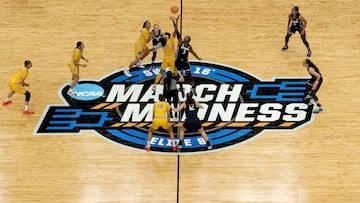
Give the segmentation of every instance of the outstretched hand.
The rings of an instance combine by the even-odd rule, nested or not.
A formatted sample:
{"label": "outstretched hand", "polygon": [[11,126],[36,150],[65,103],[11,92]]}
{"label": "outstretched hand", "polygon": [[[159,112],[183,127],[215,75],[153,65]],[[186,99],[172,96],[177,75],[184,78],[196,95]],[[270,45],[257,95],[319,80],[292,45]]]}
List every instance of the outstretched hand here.
{"label": "outstretched hand", "polygon": [[180,19],[180,15],[175,18],[175,16],[169,16],[169,19],[172,20],[173,23],[179,22],[177,21]]}

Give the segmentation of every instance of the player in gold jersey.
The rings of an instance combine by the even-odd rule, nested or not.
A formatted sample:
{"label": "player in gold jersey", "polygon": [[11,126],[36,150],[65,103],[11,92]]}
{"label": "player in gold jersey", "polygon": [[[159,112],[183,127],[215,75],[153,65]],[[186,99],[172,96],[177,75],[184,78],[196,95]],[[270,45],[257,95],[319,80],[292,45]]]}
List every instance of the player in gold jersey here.
{"label": "player in gold jersey", "polygon": [[85,47],[83,42],[79,41],[76,44],[76,46],[73,51],[73,53],[68,64],[69,67],[72,74],[72,78],[69,90],[68,89],[68,94],[70,95],[74,94],[73,91],[73,89],[78,82],[79,80],[79,67],[87,67],[87,64],[80,64],[80,60],[82,59],[87,62],[89,62],[83,55],[83,51]]}
{"label": "player in gold jersey", "polygon": [[128,67],[124,69],[124,74],[129,77],[131,77],[130,69],[135,65],[138,67],[143,68],[145,67],[141,64],[141,60],[142,60],[152,51],[147,47],[147,43],[148,43],[151,41],[152,37],[152,32],[150,32],[151,24],[151,22],[147,20],[147,21],[144,22],[142,29],[138,38],[135,44],[135,60],[130,63]]}
{"label": "player in gold jersey", "polygon": [[157,83],[158,84],[159,83],[162,77],[163,72],[169,67],[171,72],[174,73],[175,71],[175,62],[176,58],[175,49],[175,36],[177,36],[178,30],[177,25],[178,27],[178,24],[179,16],[175,19],[174,17],[170,17],[170,18],[173,22],[174,26],[174,31],[172,35],[169,33],[165,33],[164,38],[166,42],[165,46],[162,47],[162,48],[164,52],[164,57],[162,62],[160,71],[156,77],[153,85],[153,89],[155,89]]}
{"label": "player in gold jersey", "polygon": [[170,108],[171,108],[169,103],[165,101],[165,97],[161,94],[159,96],[159,101],[155,102],[153,108],[153,120],[148,132],[148,138],[147,143],[145,147],[145,150],[150,151],[151,145],[151,141],[154,131],[161,127],[165,130],[167,130],[170,136],[172,143],[172,150],[176,152],[176,147],[174,139],[174,135],[171,124],[170,123]]}
{"label": "player in gold jersey", "polygon": [[32,66],[32,62],[30,60],[26,60],[20,70],[19,70],[13,75],[8,83],[8,85],[11,91],[10,91],[8,95],[3,102],[3,106],[8,105],[12,103],[10,99],[15,93],[19,93],[25,95],[25,107],[23,113],[24,114],[34,114],[34,112],[30,111],[29,111],[28,107],[31,95],[30,92],[24,87],[28,87],[30,85],[29,83],[25,83],[25,79],[27,78],[29,71],[29,70]]}

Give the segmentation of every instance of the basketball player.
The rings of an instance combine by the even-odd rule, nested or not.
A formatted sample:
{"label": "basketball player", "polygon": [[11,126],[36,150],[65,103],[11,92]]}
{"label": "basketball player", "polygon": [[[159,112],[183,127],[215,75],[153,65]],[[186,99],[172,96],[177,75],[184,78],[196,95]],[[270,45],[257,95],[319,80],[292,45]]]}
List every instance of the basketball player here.
{"label": "basketball player", "polygon": [[8,95],[3,102],[3,106],[8,105],[12,103],[10,99],[15,93],[19,93],[25,95],[25,107],[23,113],[29,115],[34,113],[33,111],[29,111],[28,107],[31,95],[30,92],[24,87],[27,87],[31,84],[25,82],[26,77],[27,78],[29,71],[32,66],[32,62],[29,60],[25,60],[24,65],[13,75],[8,83],[8,85],[11,91],[10,91]]}
{"label": "basketball player", "polygon": [[303,42],[308,50],[307,57],[310,57],[312,53],[310,46],[307,40],[306,39],[306,34],[305,30],[307,23],[307,22],[303,16],[299,13],[299,8],[300,7],[296,6],[294,7],[293,7],[290,14],[289,14],[287,30],[287,34],[285,37],[285,44],[282,49],[284,51],[288,49],[288,43],[291,36],[297,31],[299,32]]}
{"label": "basketball player", "polygon": [[[156,47],[160,42],[161,44],[161,40],[164,34],[161,30],[158,24],[154,24],[152,32],[152,39],[153,37],[152,41],[153,47]],[[150,67],[150,72],[154,67],[154,63],[156,59],[157,54],[157,50],[155,50],[157,49],[153,50],[152,61],[152,63]]]}
{"label": "basketball player", "polygon": [[79,80],[79,67],[87,67],[87,64],[80,64],[80,60],[82,59],[87,62],[89,62],[83,55],[83,51],[85,47],[83,42],[79,41],[76,44],[76,46],[73,51],[73,53],[68,64],[69,67],[72,74],[72,79],[69,90],[68,91],[68,95],[72,95],[74,94],[73,89],[78,82]]}
{"label": "basketball player", "polygon": [[307,86],[308,92],[308,96],[304,98],[309,98],[309,96],[314,99],[316,106],[314,109],[313,113],[318,113],[322,111],[323,110],[320,103],[318,98],[316,95],[317,92],[320,88],[322,84],[323,80],[323,78],[318,68],[310,59],[306,59],[303,63],[303,66],[307,68],[308,73],[310,74],[311,78],[308,82]]}
{"label": "basketball player", "polygon": [[155,90],[156,86],[160,81],[162,77],[163,72],[165,71],[167,67],[170,67],[170,70],[173,74],[175,71],[175,47],[174,43],[175,37],[177,34],[178,33],[177,29],[179,17],[179,15],[175,20],[174,17],[170,17],[174,24],[174,31],[172,35],[169,33],[165,33],[165,36],[164,34],[163,38],[166,42],[165,46],[162,47],[162,48],[164,52],[164,57],[162,62],[160,71],[156,77],[153,86],[153,90]]}
{"label": "basketball player", "polygon": [[[195,96],[197,96],[195,89],[195,84],[192,77],[191,72],[190,65],[188,60],[188,56],[189,52],[195,57],[199,60],[202,60],[193,49],[191,45],[188,43],[192,40],[190,36],[185,36],[183,41],[181,37],[179,38],[178,47],[177,58],[175,62],[176,68],[181,71],[185,70],[185,81],[191,84],[192,86],[192,91]],[[184,90],[181,83],[180,84],[180,90],[182,94],[183,98],[185,96],[184,94]]]}
{"label": "basketball player", "polygon": [[151,142],[152,136],[154,131],[161,127],[165,130],[167,130],[170,136],[172,143],[172,150],[175,151],[177,150],[174,139],[174,135],[172,127],[170,123],[170,105],[169,103],[165,101],[165,99],[164,95],[160,94],[159,97],[159,101],[155,102],[153,108],[153,119],[151,127],[149,128],[148,135],[148,139],[145,148],[146,151],[150,151],[151,146]]}
{"label": "basketball player", "polygon": [[[180,83],[184,82],[184,78],[181,73],[181,72],[178,71],[173,74],[171,71],[167,71],[166,76],[162,78],[161,82],[159,83],[164,85],[164,95],[168,103],[171,104],[172,101],[174,107],[177,108],[178,106],[179,100],[177,87],[177,83],[180,82]],[[171,112],[171,118],[173,118],[173,112]],[[175,118],[177,118],[177,115],[175,115]]]}
{"label": "basketball player", "polygon": [[182,110],[183,109],[185,109],[185,112],[186,118],[184,123],[180,130],[179,142],[178,147],[182,149],[182,141],[184,138],[184,134],[187,130],[194,131],[198,131],[206,142],[208,149],[212,149],[212,146],[205,132],[197,115],[199,108],[203,109],[203,106],[192,98],[193,96],[192,92],[186,94],[187,97],[185,103],[183,103],[177,108],[172,108],[173,111],[178,112]]}
{"label": "basketball player", "polygon": [[150,42],[152,38],[152,34],[150,31],[151,26],[151,22],[147,20],[143,23],[142,29],[138,38],[135,44],[135,60],[130,63],[128,67],[124,69],[124,74],[129,77],[131,77],[130,69],[135,65],[138,67],[143,68],[145,67],[141,64],[141,62],[150,52],[146,44]]}

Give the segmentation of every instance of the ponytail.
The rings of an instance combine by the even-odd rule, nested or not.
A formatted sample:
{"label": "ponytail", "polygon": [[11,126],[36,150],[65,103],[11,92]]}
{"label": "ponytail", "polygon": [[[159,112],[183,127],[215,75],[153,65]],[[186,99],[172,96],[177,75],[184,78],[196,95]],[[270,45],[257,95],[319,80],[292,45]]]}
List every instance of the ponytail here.
{"label": "ponytail", "polygon": [[187,96],[186,100],[185,104],[187,105],[185,106],[188,106],[192,104],[195,104],[195,100],[191,97],[193,97],[193,93],[192,92],[188,92],[190,93],[187,93],[186,98]]}

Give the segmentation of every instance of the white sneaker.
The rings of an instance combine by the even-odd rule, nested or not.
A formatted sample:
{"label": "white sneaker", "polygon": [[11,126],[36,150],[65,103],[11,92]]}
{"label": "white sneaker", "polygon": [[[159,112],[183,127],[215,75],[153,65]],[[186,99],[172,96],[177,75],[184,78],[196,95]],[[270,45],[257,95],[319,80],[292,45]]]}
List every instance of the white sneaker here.
{"label": "white sneaker", "polygon": [[72,79],[71,81],[69,81],[68,85],[71,86],[73,81]]}
{"label": "white sneaker", "polygon": [[143,68],[145,68],[145,66],[143,66],[141,61],[140,61],[136,63],[136,67]]}
{"label": "white sneaker", "polygon": [[321,107],[315,106],[313,110],[313,113],[319,113],[323,111],[323,109]]}
{"label": "white sneaker", "polygon": [[308,105],[314,104],[313,105],[317,106],[317,105],[314,99],[312,98],[308,101]]}
{"label": "white sneaker", "polygon": [[129,70],[129,68],[125,68],[124,70],[124,74],[128,77],[131,77],[132,76]]}
{"label": "white sneaker", "polygon": [[70,96],[77,96],[78,95],[77,92],[69,91],[66,93]]}
{"label": "white sneaker", "polygon": [[177,117],[174,117],[170,119],[171,122],[175,122],[179,121]]}

